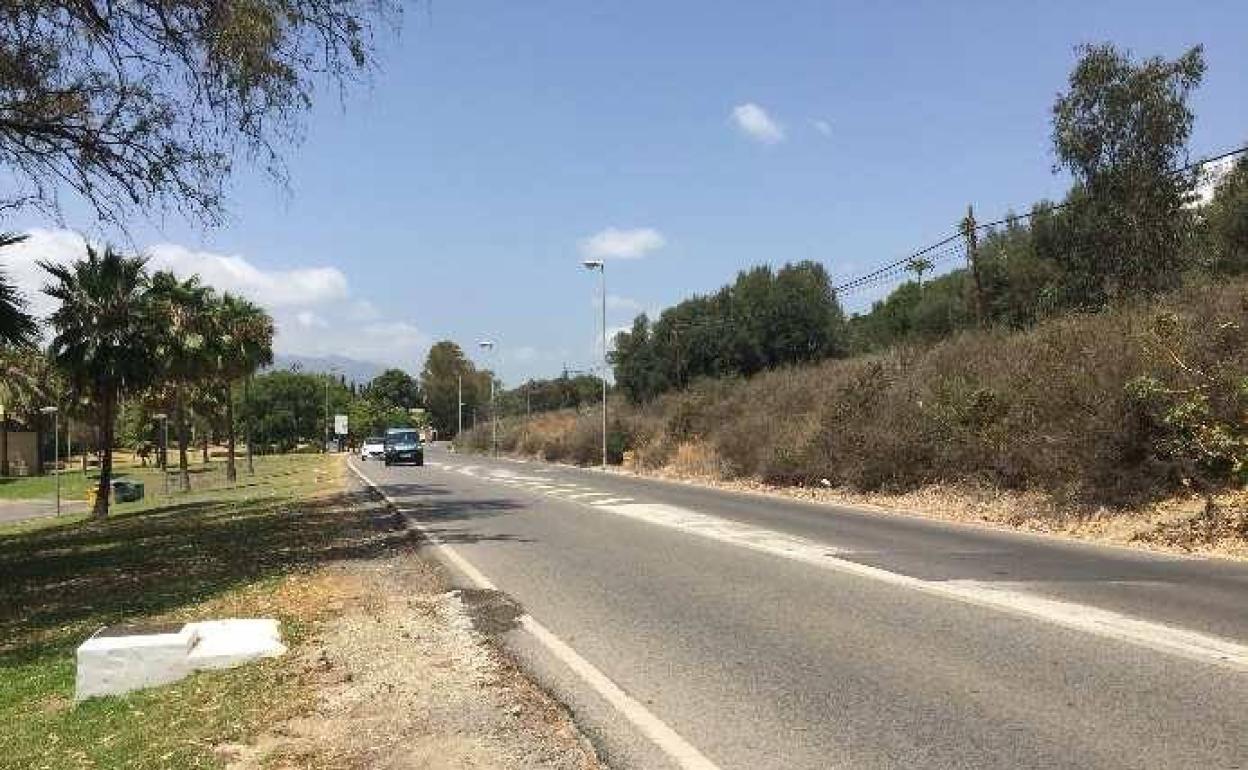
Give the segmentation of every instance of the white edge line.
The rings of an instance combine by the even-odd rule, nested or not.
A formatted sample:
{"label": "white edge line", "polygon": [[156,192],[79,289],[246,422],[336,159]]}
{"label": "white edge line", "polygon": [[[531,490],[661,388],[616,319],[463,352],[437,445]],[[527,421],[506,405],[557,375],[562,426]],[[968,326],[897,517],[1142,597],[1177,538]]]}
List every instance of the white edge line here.
{"label": "white edge line", "polygon": [[[596,667],[526,612],[518,620],[519,624],[556,658],[581,678],[581,680],[605,700],[684,770],[720,770],[714,763],[638,701],[629,695]],[[494,584],[472,564],[418,522],[410,522],[425,535],[445,560],[450,563],[478,588],[488,590],[498,590]],[[401,510],[397,503],[348,459],[348,465],[359,478],[381,495],[386,502],[397,510]]]}
{"label": "white edge line", "polygon": [[[803,538],[738,523],[683,508],[661,504],[620,503],[613,500],[577,500],[581,495],[560,491],[550,496],[583,506],[764,553],[921,592],[925,594],[1035,620],[1202,663],[1248,673],[1248,646],[1235,640],[1130,616],[1091,605],[1055,599],[973,580],[926,580],[839,557],[845,551]],[[761,540],[748,537],[752,529],[767,537]],[[667,511],[681,515],[663,515]]]}

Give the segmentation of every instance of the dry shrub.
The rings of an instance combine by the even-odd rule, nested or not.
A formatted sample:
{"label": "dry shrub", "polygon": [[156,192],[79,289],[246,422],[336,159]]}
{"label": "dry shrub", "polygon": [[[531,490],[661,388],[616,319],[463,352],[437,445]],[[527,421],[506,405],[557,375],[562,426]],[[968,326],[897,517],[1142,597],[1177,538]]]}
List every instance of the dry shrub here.
{"label": "dry shrub", "polygon": [[[612,405],[611,458],[617,463],[628,450],[636,468],[687,468],[696,474],[759,478],[778,483],[829,483],[854,489],[904,491],[930,484],[968,483],[1042,492],[1067,503],[1132,504],[1162,496],[1188,483],[1194,461],[1177,455],[1173,413],[1140,403],[1129,384],[1146,377],[1164,394],[1184,393],[1199,385],[1207,395],[1201,419],[1232,437],[1232,453],[1248,444],[1248,280],[1215,285],[1194,285],[1159,300],[1087,315],[1069,315],[1021,332],[966,332],[928,348],[900,347],[875,355],[765,372],[747,380],[701,381],[642,407]],[[581,463],[599,461],[600,413],[560,413],[538,418],[518,444],[521,452]],[[1167,319],[1164,339],[1156,331],[1159,318]]]}
{"label": "dry shrub", "polygon": [[720,479],[723,475],[722,462],[713,448],[703,441],[695,440],[679,444],[675,449],[667,466],[670,471],[684,478]]}

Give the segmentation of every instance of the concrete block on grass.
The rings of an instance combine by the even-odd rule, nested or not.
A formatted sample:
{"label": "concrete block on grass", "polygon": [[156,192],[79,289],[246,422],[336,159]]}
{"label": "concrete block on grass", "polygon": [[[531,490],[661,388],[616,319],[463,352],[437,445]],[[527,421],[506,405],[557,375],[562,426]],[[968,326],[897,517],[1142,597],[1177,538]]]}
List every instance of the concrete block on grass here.
{"label": "concrete block on grass", "polygon": [[175,682],[198,670],[231,668],[257,659],[280,656],[286,652],[277,621],[272,619],[229,619],[159,626],[120,626],[102,629],[81,645],[77,651],[76,700],[105,695],[114,695]]}

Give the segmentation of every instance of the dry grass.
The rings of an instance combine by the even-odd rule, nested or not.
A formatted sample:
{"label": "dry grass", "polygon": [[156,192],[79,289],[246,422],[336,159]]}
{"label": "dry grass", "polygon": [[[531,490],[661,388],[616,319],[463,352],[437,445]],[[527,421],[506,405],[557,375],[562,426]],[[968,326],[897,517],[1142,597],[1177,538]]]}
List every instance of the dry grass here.
{"label": "dry grass", "polygon": [[[1120,539],[1193,550],[1237,538],[1239,499],[1248,449],[1248,279],[1193,285],[1165,297],[1096,314],[1063,316],[1023,332],[996,330],[967,332],[930,347],[901,347],[873,355],[766,372],[752,378],[702,381],[641,406],[613,403],[610,438],[612,460],[638,471],[804,490],[830,485],[847,498],[911,507],[936,506],[954,499],[959,515],[1036,528],[1094,532],[1123,530]],[[599,412],[589,410],[502,421],[501,448],[551,460],[584,464],[599,460]],[[1222,492],[1227,513],[1186,524],[1181,504],[1193,488]],[[485,448],[489,433],[475,430],[462,438],[461,446]],[[1161,401],[1146,401],[1135,387],[1143,380],[1154,382]],[[1207,461],[1195,450],[1221,442],[1221,455]]]}

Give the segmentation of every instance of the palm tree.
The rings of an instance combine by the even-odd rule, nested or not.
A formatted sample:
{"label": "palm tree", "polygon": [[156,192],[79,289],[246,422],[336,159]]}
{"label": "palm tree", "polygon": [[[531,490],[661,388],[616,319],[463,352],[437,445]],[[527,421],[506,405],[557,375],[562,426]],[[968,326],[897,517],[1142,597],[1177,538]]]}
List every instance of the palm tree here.
{"label": "palm tree", "polygon": [[30,412],[46,403],[46,384],[49,378],[47,361],[35,348],[15,348],[5,349],[0,346],[0,477],[8,476],[10,472],[8,453],[8,422],[16,415]]}
{"label": "palm tree", "polygon": [[60,303],[49,319],[55,332],[49,355],[75,392],[85,395],[94,405],[101,452],[101,469],[93,516],[98,519],[107,518],[111,488],[115,417],[120,393],[124,390],[138,391],[150,383],[156,374],[151,303],[147,292],[149,284],[144,258],[124,256],[107,247],[102,253],[88,245],[85,258],[66,266],[40,261],[40,265],[54,279],[42,291]]}
{"label": "palm tree", "polygon": [[[25,311],[25,302],[15,286],[8,281],[4,274],[0,271],[0,349],[7,347],[26,347],[33,343],[36,332],[34,321]],[[0,249],[24,241],[26,236],[0,232]]]}
{"label": "palm tree", "polygon": [[225,292],[216,307],[218,359],[216,369],[224,387],[227,437],[227,480],[236,481],[235,452],[235,431],[232,396],[230,390],[233,383],[241,379],[243,383],[248,467],[248,472],[254,475],[251,427],[251,412],[248,402],[250,377],[260,368],[272,363],[274,328],[272,318],[260,307],[240,297]]}
{"label": "palm tree", "polygon": [[931,260],[919,257],[909,259],[906,265],[906,270],[913,272],[917,275],[919,289],[922,290],[923,286],[923,274],[933,268],[933,264]]}
{"label": "palm tree", "polygon": [[197,275],[182,281],[169,271],[159,271],[152,276],[150,292],[155,310],[153,331],[159,341],[157,355],[164,369],[164,377],[173,388],[175,428],[179,450],[180,487],[184,493],[190,490],[188,455],[189,438],[186,411],[186,388],[202,377],[210,362],[208,356],[209,327],[213,294],[211,289],[201,284]]}

